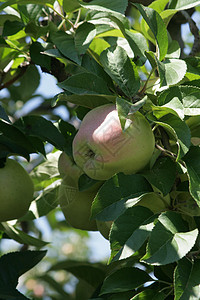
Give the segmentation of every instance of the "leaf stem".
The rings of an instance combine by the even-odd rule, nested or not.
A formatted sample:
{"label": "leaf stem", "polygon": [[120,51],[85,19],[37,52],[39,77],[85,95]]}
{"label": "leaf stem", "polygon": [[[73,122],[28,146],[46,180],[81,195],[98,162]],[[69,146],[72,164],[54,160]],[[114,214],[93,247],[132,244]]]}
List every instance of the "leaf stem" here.
{"label": "leaf stem", "polygon": [[147,84],[148,84],[148,80],[149,81],[151,76],[155,70],[155,68],[152,68],[151,72],[150,72],[148,77],[142,89],[139,93],[139,94],[143,94],[145,92]]}

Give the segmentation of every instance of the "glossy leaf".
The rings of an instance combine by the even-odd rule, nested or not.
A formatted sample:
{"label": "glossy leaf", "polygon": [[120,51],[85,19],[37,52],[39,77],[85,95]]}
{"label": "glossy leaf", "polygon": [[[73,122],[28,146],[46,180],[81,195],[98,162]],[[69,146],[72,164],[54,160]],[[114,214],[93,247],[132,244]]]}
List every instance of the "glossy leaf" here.
{"label": "glossy leaf", "polygon": [[100,77],[94,74],[88,72],[86,73],[82,73],[74,75],[70,77],[64,81],[58,84],[58,86],[74,94],[80,94],[78,95],[87,94],[97,94],[110,95],[111,93],[108,88],[106,82]]}
{"label": "glossy leaf", "polygon": [[97,107],[101,105],[110,103],[115,102],[116,97],[111,95],[95,94],[79,94],[69,95],[66,93],[61,93],[57,95],[57,101],[68,101],[75,104],[80,105],[84,107],[91,108],[91,109]]}
{"label": "glossy leaf", "polygon": [[76,31],[75,38],[75,47],[80,55],[84,54],[89,47],[89,46],[93,39],[96,35],[96,30],[94,25],[88,22],[85,22],[81,24]]}
{"label": "glossy leaf", "polygon": [[200,5],[200,1],[198,0],[172,0],[174,1],[170,1],[170,9],[184,10],[187,9]]}
{"label": "glossy leaf", "polygon": [[133,268],[129,267],[130,268],[120,268],[122,269],[116,271],[107,277],[105,279],[101,288],[100,296],[101,295],[103,295],[111,293],[116,293],[123,292],[137,288],[149,281],[152,281],[152,278],[144,271],[140,269],[132,267]]}
{"label": "glossy leaf", "polygon": [[111,248],[111,256],[112,260],[118,260],[124,259],[133,255],[136,251],[140,249],[140,248],[148,237],[154,225],[153,224],[154,215],[148,208],[140,206],[134,206],[129,208],[120,216],[115,220],[111,228],[110,238]]}
{"label": "glossy leaf", "polygon": [[193,116],[198,115],[200,114],[200,88],[196,87],[188,86],[174,86],[176,87],[171,87],[165,91],[164,91],[159,95],[158,100],[158,104],[162,106],[169,107],[175,110],[178,114],[182,116],[183,115]]}
{"label": "glossy leaf", "polygon": [[[165,114],[165,115],[157,120],[154,120],[154,122],[165,128],[175,139],[177,142],[178,147],[177,156],[177,161],[187,153],[191,144],[191,135],[190,130],[187,124],[178,117],[176,115],[170,114],[168,110],[163,109],[163,114]],[[157,112],[153,113],[156,115]]]}
{"label": "glossy leaf", "polygon": [[150,236],[149,241],[147,247],[147,253],[141,260],[147,263],[154,265],[163,265],[171,263],[179,260],[185,256],[193,247],[197,238],[198,233],[198,229],[196,229],[189,231],[187,223],[182,219],[181,214],[175,212],[169,211],[171,212],[164,212],[158,217],[158,221],[155,225]]}
{"label": "glossy leaf", "polygon": [[136,67],[130,60],[124,49],[118,46],[114,46],[116,47],[111,47],[103,51],[100,56],[100,60],[105,70],[113,80],[113,81],[117,83],[126,96],[130,98],[134,96],[136,94],[140,87],[140,81],[137,69]]}
{"label": "glossy leaf", "polygon": [[15,227],[11,225],[6,223],[2,223],[3,225],[4,231],[8,236],[11,239],[21,244],[25,244],[37,247],[39,249],[47,245],[49,243],[39,239],[38,239],[30,235],[29,235]]}
{"label": "glossy leaf", "polygon": [[71,273],[78,278],[83,280],[87,282],[89,284],[94,287],[98,287],[102,282],[105,276],[105,267],[103,264],[97,263],[92,263],[83,261],[69,260],[64,260],[66,261],[61,261],[54,265],[50,268],[51,271],[60,270],[64,270]]}
{"label": "glossy leaf", "polygon": [[63,0],[63,7],[65,12],[68,13],[72,12],[80,8],[81,6],[78,0]]}
{"label": "glossy leaf", "polygon": [[139,197],[144,194],[152,191],[151,185],[148,182],[142,175],[138,174],[129,175],[125,175],[120,173],[110,179],[105,182],[98,192],[92,205],[92,217],[100,220],[107,221],[111,221],[113,220],[125,211],[128,206],[133,202],[133,204],[139,201]]}
{"label": "glossy leaf", "polygon": [[21,252],[12,252],[5,255],[1,256],[0,261],[0,297],[6,299],[12,299],[14,296],[14,299],[27,299],[26,297],[21,294],[15,289],[18,283],[18,278],[26,272],[32,268],[39,262],[40,262],[45,255],[47,251],[25,251]]}
{"label": "glossy leaf", "polygon": [[200,275],[200,260],[198,259],[191,261],[185,258],[183,258],[183,259],[179,261],[174,274],[175,300],[198,300],[200,296],[200,279],[199,281]]}
{"label": "glossy leaf", "polygon": [[191,147],[189,152],[188,152],[184,158],[183,158],[186,164],[189,178],[189,184],[190,192],[193,197],[196,201],[199,207],[200,207],[200,148],[198,147],[193,147],[195,146]]}
{"label": "glossy leaf", "polygon": [[157,64],[158,66],[158,70],[160,78],[160,87],[174,85],[181,81],[186,73],[187,66],[184,60],[176,59],[170,59],[163,61],[165,62],[160,62],[160,61],[156,59]]}
{"label": "glossy leaf", "polygon": [[66,143],[65,139],[54,124],[50,121],[41,116],[31,115],[30,116],[26,116],[22,118],[21,122],[18,122],[17,125],[20,129],[26,133],[26,135],[31,136],[37,137],[43,140],[43,141],[47,141],[58,148],[58,149],[63,150],[65,149]]}
{"label": "glossy leaf", "polygon": [[176,177],[176,165],[169,157],[165,157],[157,160],[152,169],[143,173],[146,179],[154,186],[160,190],[163,194],[165,196],[169,193],[175,181]]}
{"label": "glossy leaf", "polygon": [[3,37],[13,35],[17,33],[19,31],[23,29],[25,25],[21,22],[17,21],[11,21],[7,20],[4,24],[2,35]]}
{"label": "glossy leaf", "polygon": [[2,119],[7,122],[10,123],[11,123],[11,122],[7,114],[6,113],[5,109],[0,105],[0,119]]}
{"label": "glossy leaf", "polygon": [[89,4],[86,4],[82,3],[81,5],[86,8],[89,9],[91,9],[99,11],[113,11],[121,13],[125,13],[126,8],[128,4],[128,0],[122,0],[124,1],[118,0],[113,0],[109,1],[105,0],[93,0],[92,2],[91,0]]}
{"label": "glossy leaf", "polygon": [[59,51],[67,58],[73,61],[78,64],[82,63],[81,62],[81,58],[77,50],[76,50],[74,38],[73,36],[69,34],[64,32],[59,31],[57,32],[51,33],[50,37],[52,41],[56,46]]}
{"label": "glossy leaf", "polygon": [[[140,4],[136,3],[132,4],[137,7],[141,14],[144,19],[148,25],[152,32],[156,41],[158,48],[158,57],[161,62],[167,53],[168,46],[168,42],[167,31],[164,23],[162,19],[158,13],[153,9],[149,7],[146,7]],[[146,33],[144,32],[143,32],[144,34]]]}

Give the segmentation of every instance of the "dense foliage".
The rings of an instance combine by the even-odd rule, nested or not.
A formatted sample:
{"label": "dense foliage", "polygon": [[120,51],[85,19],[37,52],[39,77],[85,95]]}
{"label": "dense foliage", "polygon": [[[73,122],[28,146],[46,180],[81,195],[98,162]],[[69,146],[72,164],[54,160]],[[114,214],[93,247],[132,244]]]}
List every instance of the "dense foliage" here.
{"label": "dense foliage", "polygon": [[[198,27],[192,19],[194,15],[199,13],[200,0],[158,0],[154,1],[102,0],[83,1],[75,0],[31,0],[9,0],[0,2],[0,93],[0,164],[2,168],[7,157],[12,156],[24,166],[29,173],[34,183],[34,198],[27,214],[18,220],[0,223],[1,242],[11,239],[22,245],[18,252],[1,253],[0,262],[0,299],[7,299],[53,299],[129,300],[144,299],[173,299],[177,300],[200,299],[200,245],[199,241],[200,217],[200,59],[200,39]],[[107,103],[116,103],[122,129],[127,129],[126,117],[139,111],[145,116],[152,128],[156,140],[154,154],[146,168],[136,174],[129,175],[117,174],[103,183],[94,200],[91,211],[91,218],[103,222],[112,221],[109,239],[111,252],[108,263],[92,263],[86,253],[84,242],[88,232],[76,231],[80,239],[73,251],[78,253],[76,257],[68,255],[67,261],[57,253],[52,260],[46,250],[48,242],[43,239],[37,224],[38,218],[45,217],[51,230],[59,229],[65,238],[64,228],[70,229],[66,222],[60,221],[55,212],[59,212],[57,196],[61,180],[57,165],[58,159],[61,152],[72,155],[72,141],[77,131],[78,125],[89,110]],[[32,268],[35,269],[34,278],[42,282],[48,282],[49,292],[34,294],[30,291],[24,290],[24,295],[17,290],[18,278]],[[36,93],[40,82],[41,71],[55,77],[62,91],[52,99],[48,99]],[[71,272],[79,281],[74,288],[75,292],[71,293],[64,288]],[[191,43],[181,36],[181,27],[183,23],[188,23],[193,38]],[[64,120],[57,115],[55,108],[64,106],[69,112],[69,121]],[[80,190],[95,183],[83,174],[79,186]],[[28,110],[29,104],[34,102],[39,95],[42,99],[36,108]],[[57,280],[56,274],[62,270],[66,273],[63,280]],[[46,261],[48,267],[44,273],[39,266]]]}

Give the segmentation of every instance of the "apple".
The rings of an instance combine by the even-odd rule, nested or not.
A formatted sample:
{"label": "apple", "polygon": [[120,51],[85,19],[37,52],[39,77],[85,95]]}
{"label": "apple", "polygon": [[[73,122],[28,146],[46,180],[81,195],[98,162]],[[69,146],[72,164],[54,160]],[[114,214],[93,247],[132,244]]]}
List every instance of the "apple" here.
{"label": "apple", "polygon": [[59,191],[58,200],[62,211],[68,223],[73,227],[78,229],[85,230],[93,231],[97,230],[96,221],[94,220],[90,220],[91,208],[92,202],[99,188],[102,184],[102,182],[97,182],[91,187],[84,191],[79,191],[78,186],[78,182],[79,178],[83,173],[77,165],[73,161],[69,156],[64,153],[63,152],[59,158],[58,164],[58,168],[62,178],[63,178]]}
{"label": "apple", "polygon": [[124,131],[122,130],[116,107],[114,104],[106,104],[93,109],[87,113],[83,119],[79,129],[73,141],[73,156],[76,163],[89,177],[98,180],[107,180],[115,174],[121,172],[125,174],[133,174],[143,169],[149,161],[153,153],[155,145],[155,139],[150,125],[144,116],[140,112],[136,112],[128,117],[128,121],[131,125]]}
{"label": "apple", "polygon": [[33,199],[34,188],[33,183],[29,175],[23,167],[16,161],[8,158],[5,163],[5,164],[0,170],[0,222],[4,222],[22,217],[27,212],[31,202]]}
{"label": "apple", "polygon": [[83,172],[75,163],[72,158],[71,158],[64,152],[62,152],[58,160],[58,170],[60,174],[61,178],[62,178],[67,182],[69,186],[73,186],[76,187],[78,182],[79,177],[83,174]]}

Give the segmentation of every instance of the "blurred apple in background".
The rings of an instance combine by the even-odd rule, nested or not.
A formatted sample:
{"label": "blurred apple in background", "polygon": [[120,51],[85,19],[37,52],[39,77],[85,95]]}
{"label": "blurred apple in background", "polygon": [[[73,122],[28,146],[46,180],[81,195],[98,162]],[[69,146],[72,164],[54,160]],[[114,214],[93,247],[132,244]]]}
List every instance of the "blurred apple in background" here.
{"label": "blurred apple in background", "polygon": [[107,180],[115,174],[121,172],[125,174],[133,174],[143,169],[149,161],[153,153],[155,144],[154,136],[150,125],[144,116],[140,113],[136,112],[127,118],[131,125],[124,131],[122,130],[116,107],[114,104],[105,104],[89,111],[83,119],[79,129],[73,141],[73,156],[76,163],[89,177],[98,180]]}
{"label": "blurred apple in background", "polygon": [[86,190],[79,192],[78,183],[80,177],[83,173],[78,166],[74,163],[72,159],[64,153],[62,153],[59,159],[58,164],[58,168],[62,178],[63,178],[59,191],[58,200],[62,211],[65,217],[67,222],[73,227],[79,229],[93,231],[97,231],[96,220],[90,220],[91,208],[92,202],[98,190],[102,184],[102,182],[98,182],[93,185]]}

